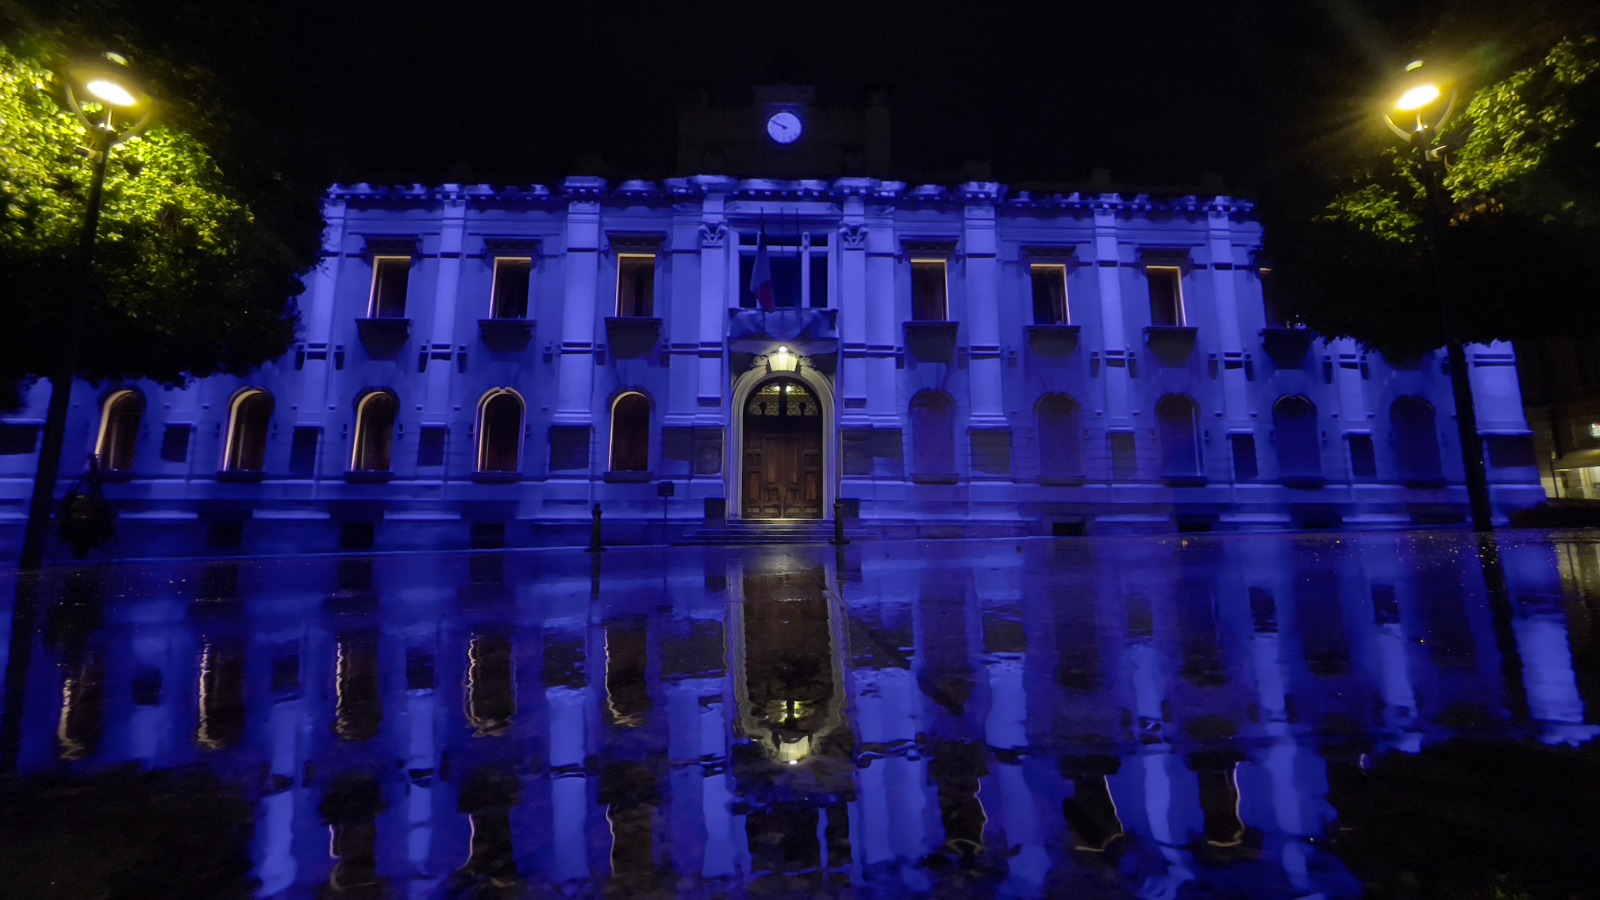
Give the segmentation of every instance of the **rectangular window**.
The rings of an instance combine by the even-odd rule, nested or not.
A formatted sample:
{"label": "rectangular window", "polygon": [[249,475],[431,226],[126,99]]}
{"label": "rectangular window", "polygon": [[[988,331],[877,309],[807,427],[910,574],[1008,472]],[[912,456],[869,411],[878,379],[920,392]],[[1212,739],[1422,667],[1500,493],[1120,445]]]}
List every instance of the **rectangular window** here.
{"label": "rectangular window", "polygon": [[368,318],[400,318],[405,316],[409,276],[412,260],[408,257],[379,257],[374,260],[374,277],[368,312]]}
{"label": "rectangular window", "polygon": [[1249,481],[1257,479],[1259,472],[1254,434],[1231,434],[1229,438],[1232,452],[1234,476],[1234,481]]}
{"label": "rectangular window", "polygon": [[1034,325],[1069,324],[1070,318],[1066,290],[1066,265],[1034,265],[1029,268],[1031,273]]}
{"label": "rectangular window", "polygon": [[193,426],[188,424],[169,424],[164,431],[160,455],[164,461],[182,463],[187,461]]}
{"label": "rectangular window", "polygon": [[623,254],[618,257],[617,312],[618,317],[650,317],[654,316],[656,257],[651,255]]}
{"label": "rectangular window", "polygon": [[532,258],[496,258],[492,286],[491,319],[526,319],[528,311],[532,269]]}
{"label": "rectangular window", "polygon": [[1375,479],[1377,475],[1373,440],[1370,434],[1347,434],[1352,476],[1357,479],[1368,480]]}
{"label": "rectangular window", "polygon": [[289,469],[291,477],[300,478],[310,478],[315,475],[318,447],[322,429],[315,426],[295,426],[292,435]]}
{"label": "rectangular window", "polygon": [[912,271],[912,319],[918,321],[945,321],[948,317],[946,271],[946,261],[942,259],[913,259],[911,263]]}
{"label": "rectangular window", "polygon": [[828,235],[805,232],[784,234],[749,232],[740,235],[737,294],[741,308],[756,308],[759,304],[752,281],[758,248],[765,245],[772,285],[774,307],[779,308],[827,308],[829,303],[828,260]]}
{"label": "rectangular window", "polygon": [[1181,269],[1173,267],[1148,266],[1146,270],[1150,301],[1152,326],[1168,327],[1183,326],[1185,321],[1181,287]]}

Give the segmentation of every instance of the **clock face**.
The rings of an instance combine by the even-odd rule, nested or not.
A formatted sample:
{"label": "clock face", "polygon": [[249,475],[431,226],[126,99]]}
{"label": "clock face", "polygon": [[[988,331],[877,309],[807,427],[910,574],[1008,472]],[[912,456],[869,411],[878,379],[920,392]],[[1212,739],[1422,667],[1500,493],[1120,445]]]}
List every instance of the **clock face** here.
{"label": "clock face", "polygon": [[800,137],[802,130],[802,123],[794,113],[786,111],[781,111],[772,115],[769,119],[767,125],[769,136],[778,143],[783,144],[792,143]]}

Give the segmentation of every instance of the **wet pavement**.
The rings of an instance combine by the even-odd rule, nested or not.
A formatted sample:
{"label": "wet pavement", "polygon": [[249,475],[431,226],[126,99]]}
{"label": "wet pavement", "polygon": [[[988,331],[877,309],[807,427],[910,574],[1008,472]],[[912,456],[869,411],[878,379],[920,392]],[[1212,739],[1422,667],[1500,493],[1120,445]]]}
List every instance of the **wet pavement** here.
{"label": "wet pavement", "polygon": [[[6,692],[19,776],[0,781],[0,890],[9,896],[153,896],[186,884],[189,896],[910,896],[1249,897],[1470,896],[1470,889],[1566,897],[1586,874],[1559,863],[1516,868],[1546,846],[1593,846],[1595,824],[1569,822],[1560,804],[1600,781],[1594,741],[1600,680],[1600,542],[1581,534],[1502,533],[1485,556],[1466,532],[1394,534],[1205,536],[768,547],[496,552],[115,565],[47,573],[30,639],[7,641],[27,680]],[[0,573],[0,598],[17,594],[15,573]]]}

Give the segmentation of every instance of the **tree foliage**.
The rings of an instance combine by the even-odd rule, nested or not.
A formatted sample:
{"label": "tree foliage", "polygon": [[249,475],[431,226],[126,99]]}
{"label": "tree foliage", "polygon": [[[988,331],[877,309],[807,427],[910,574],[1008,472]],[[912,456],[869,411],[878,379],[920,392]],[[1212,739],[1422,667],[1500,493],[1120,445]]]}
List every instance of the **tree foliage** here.
{"label": "tree foliage", "polygon": [[[1462,106],[1438,137],[1448,151],[1448,167],[1442,177],[1442,226],[1438,236],[1438,258],[1452,332],[1470,341],[1528,338],[1586,330],[1600,335],[1600,324],[1581,314],[1587,302],[1600,299],[1600,42],[1592,33],[1571,32],[1516,60],[1485,52],[1456,82]],[[1374,140],[1338,176],[1303,177],[1269,196],[1268,253],[1286,306],[1325,335],[1351,337],[1385,352],[1408,356],[1441,345],[1444,333],[1429,263],[1425,226],[1426,194],[1419,155],[1413,148]]]}
{"label": "tree foliage", "polygon": [[160,105],[155,127],[112,149],[78,369],[90,379],[147,377],[170,384],[218,372],[244,373],[286,351],[295,337],[300,276],[315,263],[320,244],[319,173],[295,165],[279,142],[258,139],[261,129],[228,92],[229,79],[193,59],[153,54],[141,58],[138,28],[100,8],[116,27],[110,36],[76,28],[69,7],[56,21],[11,22],[11,34],[0,40],[0,296],[5,298],[9,339],[0,360],[0,409],[7,399],[3,388],[49,373],[65,338],[68,304],[85,289],[78,247],[91,175],[84,128],[63,102],[65,60],[86,55],[78,47],[92,44],[132,52]]}

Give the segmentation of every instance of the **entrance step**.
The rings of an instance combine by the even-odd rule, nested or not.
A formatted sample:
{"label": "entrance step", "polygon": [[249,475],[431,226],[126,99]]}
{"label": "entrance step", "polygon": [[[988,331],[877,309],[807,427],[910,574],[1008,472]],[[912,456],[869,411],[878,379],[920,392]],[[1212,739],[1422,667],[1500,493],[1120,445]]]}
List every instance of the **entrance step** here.
{"label": "entrance step", "polygon": [[[674,544],[681,545],[755,545],[778,544],[828,544],[835,535],[832,520],[813,520],[751,521],[747,520],[706,525],[688,532]],[[853,540],[857,535],[847,530],[846,537]]]}

